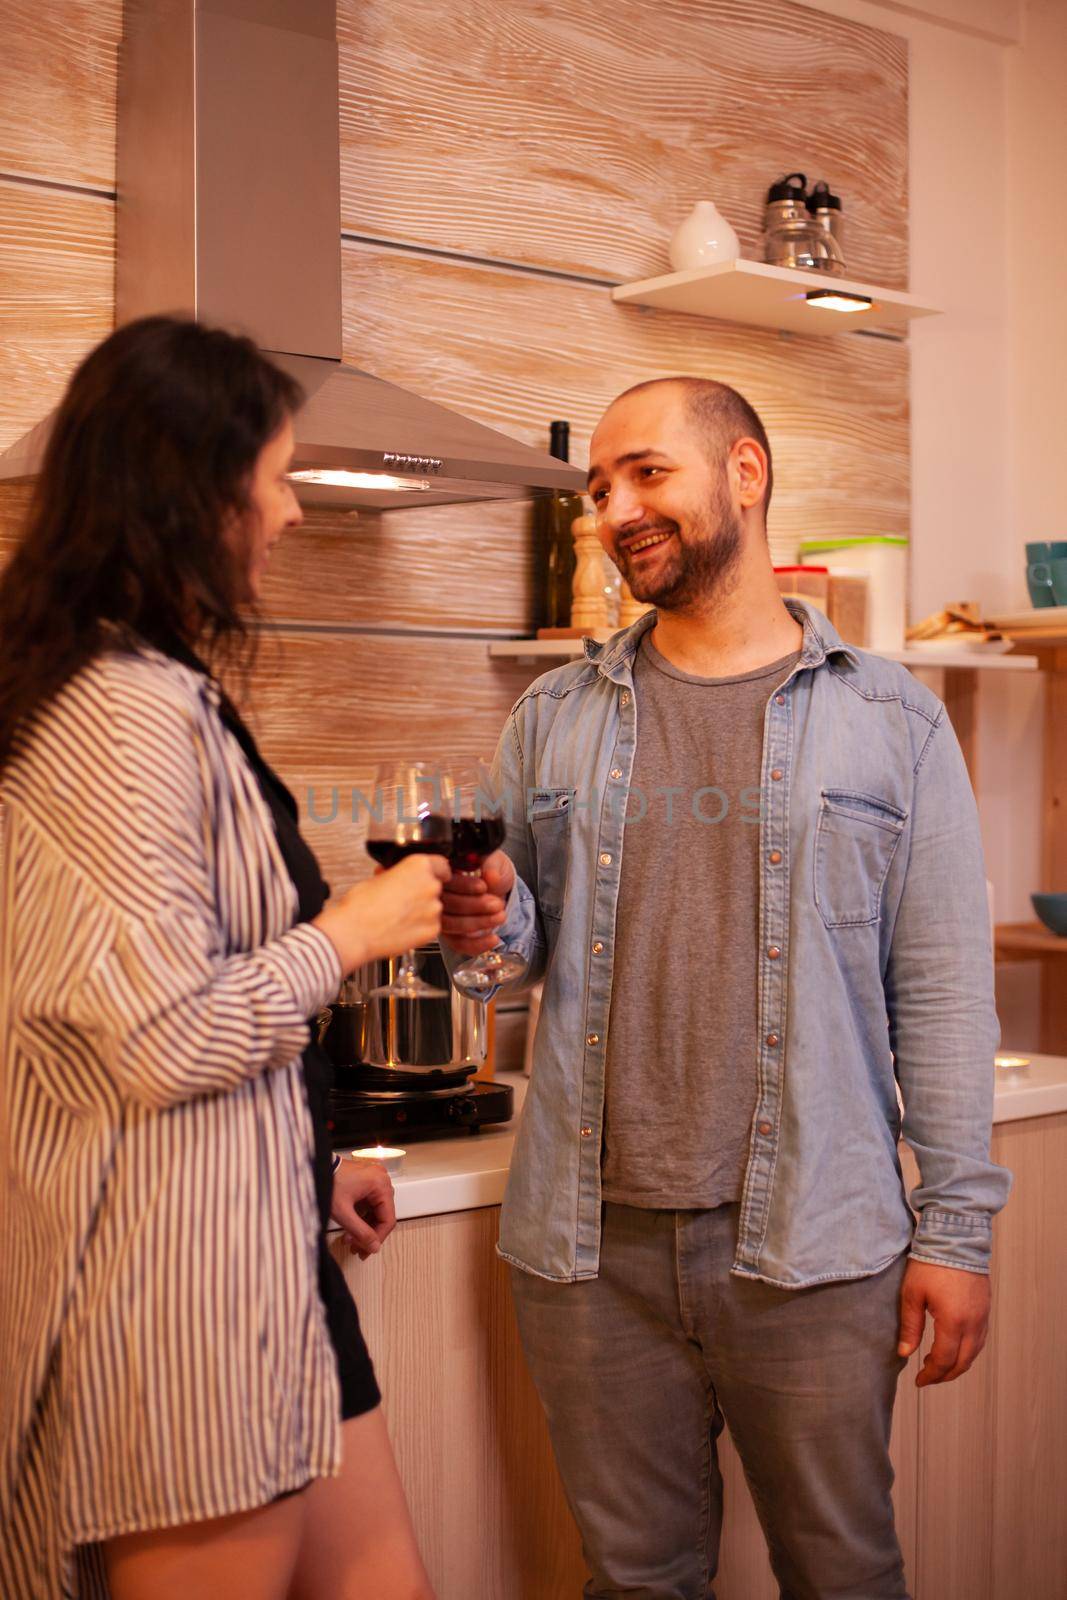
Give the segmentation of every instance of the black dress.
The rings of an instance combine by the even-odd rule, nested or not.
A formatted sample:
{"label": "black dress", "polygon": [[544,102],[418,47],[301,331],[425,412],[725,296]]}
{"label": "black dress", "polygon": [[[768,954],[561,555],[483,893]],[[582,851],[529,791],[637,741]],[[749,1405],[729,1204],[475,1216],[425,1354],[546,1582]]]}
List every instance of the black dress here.
{"label": "black dress", "polygon": [[[318,1278],[329,1333],[337,1359],[340,1384],[342,1421],[364,1413],[379,1405],[381,1397],[356,1310],[342,1273],[327,1247],[325,1234],[333,1186],[333,1160],[328,1128],[328,1093],[333,1081],[333,1065],[316,1040],[315,1019],[311,1019],[312,1039],[302,1056],[305,1087],[314,1131],[313,1173],[320,1221]],[[298,808],[294,797],[262,757],[252,735],[227,696],[223,692],[218,714],[245,754],[272,817],[279,848],[298,895],[298,921],[310,921],[320,912],[330,893],[313,854],[297,827]],[[206,675],[208,670],[192,652],[177,644],[169,652],[183,663]]]}

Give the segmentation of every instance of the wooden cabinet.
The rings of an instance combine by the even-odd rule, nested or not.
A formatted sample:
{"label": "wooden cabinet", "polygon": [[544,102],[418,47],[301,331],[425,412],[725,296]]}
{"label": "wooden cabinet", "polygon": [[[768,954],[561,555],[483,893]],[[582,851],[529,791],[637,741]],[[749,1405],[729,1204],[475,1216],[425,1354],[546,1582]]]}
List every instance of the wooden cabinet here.
{"label": "wooden cabinet", "polygon": [[[544,1419],[520,1351],[505,1267],[494,1253],[499,1211],[496,1207],[402,1222],[380,1258],[364,1265],[335,1245],[356,1298],[385,1395],[385,1408],[424,1554],[441,1600],[578,1600],[585,1577],[579,1543],[554,1467]],[[1000,1125],[994,1131],[993,1156],[1016,1174],[1013,1198],[996,1225],[993,1329],[988,1347],[972,1371],[952,1386],[916,1391],[913,1364],[901,1380],[893,1431],[897,1519],[915,1600],[1060,1600],[1067,1592],[1067,1366],[1058,1347],[1058,1330],[1067,1314],[1067,1113]],[[736,1456],[727,1438],[720,1449],[727,1505],[716,1591],[719,1600],[777,1600],[763,1541]]]}
{"label": "wooden cabinet", "polygon": [[333,1246],[354,1293],[385,1397],[384,1406],[422,1551],[440,1600],[575,1600],[585,1579],[579,1541],[555,1471],[543,1414],[521,1355],[505,1265],[495,1253],[499,1207],[401,1221],[380,1257],[363,1264],[342,1245]]}

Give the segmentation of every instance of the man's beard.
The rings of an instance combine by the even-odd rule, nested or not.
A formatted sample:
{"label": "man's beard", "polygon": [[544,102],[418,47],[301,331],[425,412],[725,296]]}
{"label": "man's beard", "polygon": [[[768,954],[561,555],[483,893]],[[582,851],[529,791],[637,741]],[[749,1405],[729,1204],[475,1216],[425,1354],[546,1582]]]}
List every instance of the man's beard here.
{"label": "man's beard", "polygon": [[643,563],[633,563],[626,550],[617,553],[617,564],[635,599],[666,611],[705,610],[731,587],[730,580],[739,561],[742,545],[742,525],[727,496],[723,493],[715,499],[701,518],[692,520],[692,537],[684,543],[677,523],[667,521],[652,523],[642,532],[669,532],[675,535],[675,545],[669,554],[653,564],[650,560],[647,575],[642,571]]}

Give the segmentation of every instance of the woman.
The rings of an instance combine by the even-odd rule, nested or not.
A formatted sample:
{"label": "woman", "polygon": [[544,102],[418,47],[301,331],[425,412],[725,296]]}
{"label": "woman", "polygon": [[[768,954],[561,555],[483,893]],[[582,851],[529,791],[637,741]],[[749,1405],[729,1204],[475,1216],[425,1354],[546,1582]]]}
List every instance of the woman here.
{"label": "woman", "polygon": [[329,1207],[365,1255],[393,1226],[388,1178],[343,1171],[333,1192],[319,1072],[307,1024],[358,964],[432,939],[439,926],[443,859],[412,857],[324,907],[326,888],[295,826],[295,807],[196,652],[235,656],[273,544],[302,518],[287,477],[300,390],[245,340],[180,319],[149,318],[117,330],[79,368],[59,409],[24,539],[0,580],[0,789],[6,833],[0,889],[0,1003],[6,1096],[0,1175],[7,1204],[0,1241],[0,1590],[7,1600],[73,1595],[138,1600],[230,1594],[243,1600],[412,1600],[429,1595],[353,1306],[322,1239]]}

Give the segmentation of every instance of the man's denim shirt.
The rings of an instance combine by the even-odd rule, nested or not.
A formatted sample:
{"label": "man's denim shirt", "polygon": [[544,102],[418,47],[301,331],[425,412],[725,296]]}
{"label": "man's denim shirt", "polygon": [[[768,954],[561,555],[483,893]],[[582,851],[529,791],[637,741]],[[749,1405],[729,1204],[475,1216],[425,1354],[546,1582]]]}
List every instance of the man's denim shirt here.
{"label": "man's denim shirt", "polygon": [[[877,1273],[909,1246],[914,1258],[978,1272],[988,1271],[992,1217],[1006,1201],[1011,1177],[988,1159],[998,1025],[994,1009],[989,921],[976,807],[959,746],[942,704],[901,666],[846,646],[819,611],[789,602],[803,629],[802,655],[766,703],[761,781],[758,1026],[750,1068],[758,1084],[733,1272],[789,1288]],[[597,1275],[601,1224],[601,1149],[615,928],[627,800],[638,732],[632,668],[640,637],[656,620],[651,612],[602,647],[586,641],[585,658],[540,676],[515,706],[497,750],[495,780],[510,809],[505,847],[519,874],[500,937],[529,962],[523,985],[545,977],[532,1074],[502,1213],[500,1249],[505,1258],[538,1275],[567,1282]],[[901,1132],[918,1160],[922,1180],[911,1196],[917,1229],[905,1198],[897,1149]],[[684,974],[685,981],[716,985],[714,969]],[[670,1004],[670,995],[649,991],[648,1007]],[[710,905],[708,917],[731,916],[730,905]]]}

